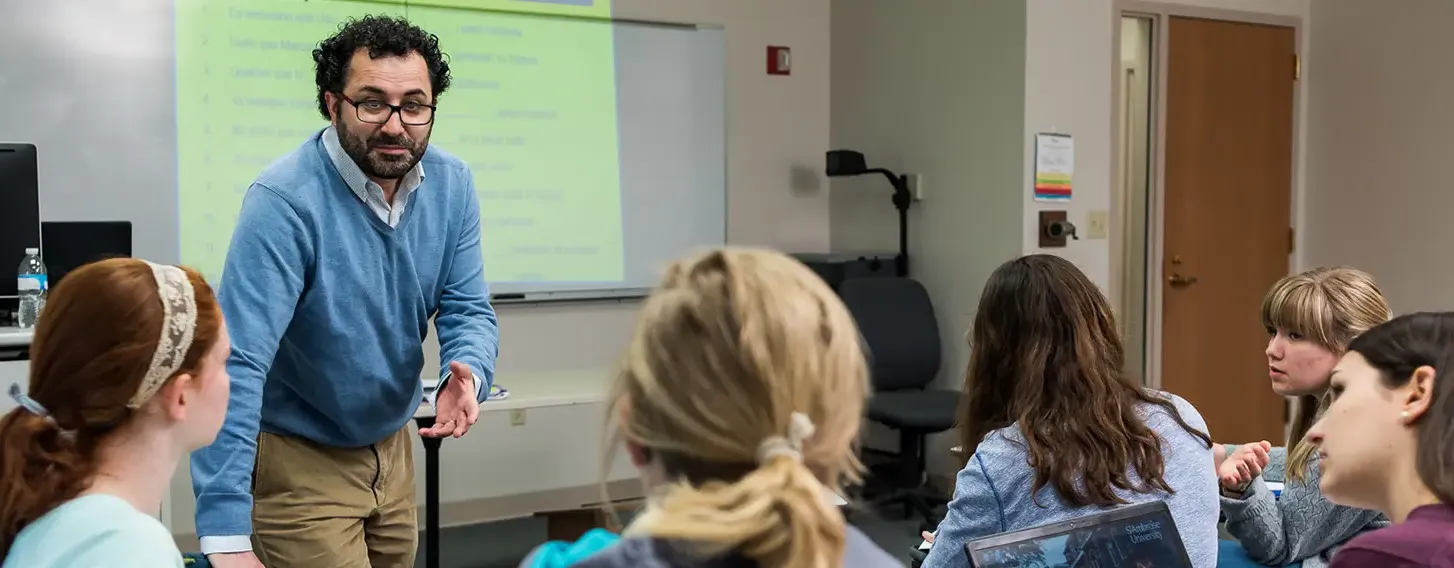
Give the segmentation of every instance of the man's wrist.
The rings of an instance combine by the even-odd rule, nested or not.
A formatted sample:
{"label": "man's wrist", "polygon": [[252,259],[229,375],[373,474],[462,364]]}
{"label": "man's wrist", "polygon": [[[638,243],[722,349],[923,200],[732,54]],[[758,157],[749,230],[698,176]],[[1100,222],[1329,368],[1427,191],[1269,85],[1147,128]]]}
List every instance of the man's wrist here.
{"label": "man's wrist", "polygon": [[[437,399],[440,392],[442,392],[447,385],[449,380],[456,378],[452,371],[446,371],[442,376],[440,381],[429,395],[427,401],[431,407],[437,406]],[[461,378],[473,381],[473,389],[476,401],[482,401],[484,385],[472,368],[470,368],[470,375]]]}
{"label": "man's wrist", "polygon": [[[471,381],[476,400],[480,400],[483,389],[483,383],[479,380],[479,376],[472,367],[469,367],[469,375],[461,378]],[[446,378],[453,378],[453,372],[446,374]]]}
{"label": "man's wrist", "polygon": [[227,535],[225,536],[203,536],[200,540],[200,550],[204,555],[252,552],[250,535]]}

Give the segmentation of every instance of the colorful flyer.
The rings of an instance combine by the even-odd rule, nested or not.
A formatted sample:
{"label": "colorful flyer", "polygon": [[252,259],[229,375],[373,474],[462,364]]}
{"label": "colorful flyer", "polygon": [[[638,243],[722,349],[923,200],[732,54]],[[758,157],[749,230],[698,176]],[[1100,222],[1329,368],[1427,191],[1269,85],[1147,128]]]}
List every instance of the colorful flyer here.
{"label": "colorful flyer", "polygon": [[1034,180],[1033,193],[1034,202],[1069,202],[1072,196],[1072,179],[1074,167],[1074,143],[1071,135],[1063,134],[1040,133],[1036,135]]}

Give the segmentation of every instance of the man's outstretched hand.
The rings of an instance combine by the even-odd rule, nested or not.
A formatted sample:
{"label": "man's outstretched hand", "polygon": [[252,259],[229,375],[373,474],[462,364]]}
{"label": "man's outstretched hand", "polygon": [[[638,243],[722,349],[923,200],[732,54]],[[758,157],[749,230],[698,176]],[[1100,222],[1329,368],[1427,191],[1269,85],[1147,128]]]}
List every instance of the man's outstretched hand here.
{"label": "man's outstretched hand", "polygon": [[459,362],[450,362],[450,376],[436,396],[436,414],[434,427],[420,429],[421,436],[440,438],[447,436],[458,438],[464,435],[479,418],[479,403],[477,397],[476,378],[467,365]]}

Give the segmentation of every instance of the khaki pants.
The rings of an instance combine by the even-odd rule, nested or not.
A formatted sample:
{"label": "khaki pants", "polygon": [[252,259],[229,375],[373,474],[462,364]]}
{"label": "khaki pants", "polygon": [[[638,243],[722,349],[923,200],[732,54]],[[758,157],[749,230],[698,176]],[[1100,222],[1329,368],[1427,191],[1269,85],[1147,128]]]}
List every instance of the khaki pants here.
{"label": "khaki pants", "polygon": [[259,434],[254,476],[253,547],[260,561],[270,568],[413,568],[418,537],[411,439],[406,428],[378,443],[364,448],[332,448],[294,437],[265,433]]}

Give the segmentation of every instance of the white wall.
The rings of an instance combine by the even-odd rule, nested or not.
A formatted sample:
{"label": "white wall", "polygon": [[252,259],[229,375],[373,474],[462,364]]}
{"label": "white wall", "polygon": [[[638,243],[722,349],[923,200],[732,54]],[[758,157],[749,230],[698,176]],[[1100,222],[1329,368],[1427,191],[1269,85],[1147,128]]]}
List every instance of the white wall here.
{"label": "white wall", "polygon": [[[1120,40],[1112,34],[1116,15],[1108,0],[1028,0],[1025,63],[1025,109],[1023,117],[1024,136],[1020,191],[1024,212],[1021,230],[1022,248],[1025,253],[1047,252],[1070,259],[1106,291],[1110,288],[1110,249],[1108,240],[1091,240],[1085,235],[1087,212],[1111,210],[1111,161],[1113,157],[1112,101],[1113,59]],[[1042,132],[1064,133],[1074,136],[1075,167],[1072,180],[1073,196],[1069,203],[1039,203],[1033,202],[1034,134]],[[1038,244],[1039,214],[1043,210],[1064,210],[1079,230],[1081,240],[1069,240],[1065,248],[1040,249]]]}
{"label": "white wall", "polygon": [[1449,262],[1449,215],[1454,209],[1454,196],[1439,173],[1454,153],[1454,117],[1449,104],[1454,98],[1454,74],[1447,57],[1454,45],[1443,30],[1454,18],[1454,4],[1444,0],[1402,0],[1393,7],[1355,0],[1317,0],[1312,16],[1312,63],[1305,67],[1305,81],[1315,95],[1308,110],[1309,153],[1304,258],[1308,265],[1348,264],[1372,272],[1397,313],[1454,308],[1449,282],[1454,279],[1454,263]]}
{"label": "white wall", "polygon": [[[829,247],[829,197],[822,175],[822,157],[829,140],[829,0],[615,0],[615,17],[638,20],[724,25],[727,37],[728,187],[728,239],[734,244],[767,246],[793,251],[826,252]],[[466,438],[446,441],[442,455],[442,496],[449,513],[449,504],[552,489],[570,485],[595,485],[599,480],[600,404],[530,411],[526,426],[511,429],[506,417],[486,415]],[[500,309],[501,351],[499,370],[506,388],[519,389],[529,386],[507,382],[511,374],[591,368],[607,369],[625,344],[635,317],[636,302],[538,307],[504,307]],[[190,480],[184,466],[174,480],[171,516],[174,534],[193,532]],[[768,44],[792,47],[793,75],[766,76],[765,55]],[[432,340],[426,347],[426,369],[437,368],[438,347]],[[416,442],[415,452],[422,500],[423,452]],[[493,516],[493,511],[457,511],[454,517]],[[630,471],[617,465],[618,477]]]}
{"label": "white wall", "polygon": [[[872,165],[922,175],[926,197],[911,210],[911,274],[926,286],[936,307],[944,356],[938,387],[959,389],[969,353],[963,334],[969,328],[983,282],[997,265],[1018,255],[1020,141],[1024,103],[1024,10],[1017,2],[946,0],[886,2],[882,0],[833,0],[833,63],[832,146],[863,151]],[[833,248],[837,251],[896,250],[897,215],[889,201],[890,188],[882,176],[832,179]],[[952,433],[930,441],[930,470],[953,471],[947,451]]]}
{"label": "white wall", "polygon": [[[1066,248],[1039,249],[1036,234],[1040,209],[1064,209],[1084,234],[1087,212],[1114,210],[1111,163],[1116,143],[1112,97],[1118,39],[1113,36],[1119,9],[1113,0],[1027,0],[1019,2],[833,0],[833,147],[863,150],[872,163],[899,171],[925,174],[926,198],[914,211],[911,251],[913,276],[924,281],[936,304],[945,350],[940,385],[958,385],[969,354],[962,337],[972,321],[979,294],[988,274],[1003,261],[1023,253],[1045,252],[1069,258],[1110,293],[1113,240],[1072,240]],[[883,179],[833,179],[832,183],[833,248],[838,251],[891,250],[896,245],[894,220]],[[1060,132],[1075,136],[1074,198],[1068,204],[1038,204],[1032,200],[1033,133]],[[1309,0],[1176,0],[1167,4],[1307,17]],[[931,461],[931,469],[941,472],[948,459]]]}
{"label": "white wall", "polygon": [[[1111,265],[1111,240],[1072,240],[1066,248],[1040,249],[1037,242],[1038,212],[1043,209],[1066,209],[1072,222],[1084,232],[1087,212],[1119,207],[1112,198],[1111,162],[1116,142],[1111,99],[1114,63],[1119,38],[1111,37],[1119,12],[1114,0],[1027,0],[1025,132],[1030,135],[1038,131],[1058,131],[1075,135],[1076,169],[1073,182],[1074,196],[1069,204],[1035,204],[1028,189],[1024,190],[1023,252],[1042,252],[1059,255],[1073,261],[1109,293],[1112,272],[1121,268]],[[1250,12],[1307,18],[1310,0],[1165,0],[1163,5]],[[1033,180],[1033,139],[1027,137],[1024,147],[1023,188],[1029,188]],[[1302,191],[1304,152],[1298,152],[1297,161],[1298,196]],[[1304,46],[1310,36],[1305,27],[1303,36]],[[1135,8],[1137,3],[1127,2],[1127,8]],[[1310,89],[1301,90],[1305,98]]]}

